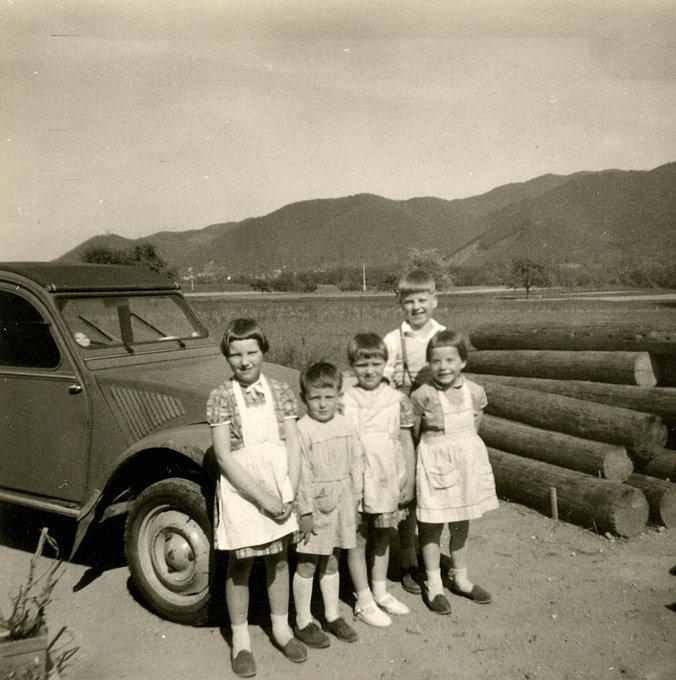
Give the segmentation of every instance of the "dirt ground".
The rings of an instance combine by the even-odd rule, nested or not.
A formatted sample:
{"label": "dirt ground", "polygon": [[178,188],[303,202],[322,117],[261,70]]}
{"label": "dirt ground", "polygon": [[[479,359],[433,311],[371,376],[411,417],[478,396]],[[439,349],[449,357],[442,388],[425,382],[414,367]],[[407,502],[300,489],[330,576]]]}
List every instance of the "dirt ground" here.
{"label": "dirt ground", "polygon": [[[327,650],[310,650],[308,662],[298,665],[289,663],[270,642],[262,583],[258,574],[251,618],[252,643],[260,678],[336,680],[340,678],[455,680],[480,678],[561,680],[586,679],[668,680],[676,677],[676,577],[668,572],[676,563],[676,531],[651,528],[633,539],[610,539],[573,525],[552,521],[537,512],[509,502],[502,502],[500,509],[471,524],[471,577],[494,594],[494,602],[484,607],[451,595],[453,614],[443,617],[430,613],[418,597],[404,592],[395,581],[391,591],[411,607],[411,615],[397,618],[389,629],[374,629],[355,621],[360,640],[351,645],[334,640]],[[107,539],[103,571],[84,563],[69,563],[48,610],[50,634],[67,624],[74,644],[80,647],[64,677],[68,680],[208,680],[232,677],[226,627],[190,628],[166,622],[149,613],[136,599],[111,534]],[[0,510],[0,601],[5,612],[8,594],[18,586],[39,533],[39,526],[50,518]],[[351,622],[349,583],[344,582],[342,610]]]}

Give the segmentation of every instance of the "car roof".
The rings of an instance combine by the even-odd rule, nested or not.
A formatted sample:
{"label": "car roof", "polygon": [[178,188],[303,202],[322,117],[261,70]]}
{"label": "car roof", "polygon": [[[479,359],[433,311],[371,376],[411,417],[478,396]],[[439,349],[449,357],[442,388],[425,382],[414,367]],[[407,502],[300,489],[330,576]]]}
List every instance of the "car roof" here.
{"label": "car roof", "polygon": [[92,292],[146,290],[179,290],[179,284],[162,275],[141,267],[99,264],[67,264],[47,262],[8,262],[0,264],[0,269],[25,277],[40,285],[50,292]]}

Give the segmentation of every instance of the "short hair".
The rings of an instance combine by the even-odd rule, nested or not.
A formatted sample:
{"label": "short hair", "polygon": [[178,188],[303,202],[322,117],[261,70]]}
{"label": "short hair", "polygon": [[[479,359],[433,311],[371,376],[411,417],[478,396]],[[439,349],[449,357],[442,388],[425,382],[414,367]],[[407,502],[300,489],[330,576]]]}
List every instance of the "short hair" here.
{"label": "short hair", "polygon": [[426,350],[426,358],[429,364],[432,351],[436,348],[441,347],[455,347],[461,359],[466,362],[468,351],[468,343],[463,333],[448,329],[444,329],[436,332],[429,341]]}
{"label": "short hair", "polygon": [[415,269],[402,275],[397,283],[396,291],[398,298],[412,293],[421,292],[436,293],[436,284],[434,276],[427,271],[420,269]]}
{"label": "short hair", "polygon": [[269,343],[256,320],[251,318],[236,318],[230,322],[221,340],[220,347],[222,354],[227,357],[229,353],[230,344],[235,341],[242,340],[255,339],[264,355],[269,349]]}
{"label": "short hair", "polygon": [[304,369],[300,376],[300,385],[301,397],[304,399],[307,392],[310,388],[334,388],[339,392],[342,387],[342,377],[338,369],[334,364],[324,361],[319,361],[311,364]]}
{"label": "short hair", "polygon": [[352,365],[358,361],[364,359],[369,359],[374,357],[381,358],[386,362],[388,358],[388,351],[381,337],[374,333],[358,333],[349,342],[347,348],[347,354],[349,362]]}

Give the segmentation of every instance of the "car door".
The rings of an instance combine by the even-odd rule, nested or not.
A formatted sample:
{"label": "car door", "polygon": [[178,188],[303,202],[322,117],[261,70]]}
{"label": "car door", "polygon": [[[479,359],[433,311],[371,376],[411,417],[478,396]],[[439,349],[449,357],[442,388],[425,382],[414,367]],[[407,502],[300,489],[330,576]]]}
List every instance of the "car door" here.
{"label": "car door", "polygon": [[28,290],[0,283],[0,487],[7,490],[67,501],[83,501],[87,479],[89,435],[89,411],[86,390],[56,329],[52,327],[47,310]]}

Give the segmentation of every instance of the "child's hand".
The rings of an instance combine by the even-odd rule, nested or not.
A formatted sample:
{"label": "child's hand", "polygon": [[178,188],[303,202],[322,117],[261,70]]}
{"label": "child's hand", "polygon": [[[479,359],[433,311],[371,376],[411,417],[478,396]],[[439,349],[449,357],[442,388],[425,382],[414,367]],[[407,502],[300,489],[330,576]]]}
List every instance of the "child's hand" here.
{"label": "child's hand", "polygon": [[299,522],[299,529],[301,536],[301,542],[306,545],[313,534],[314,522],[312,514],[305,514],[300,517]]}
{"label": "child's hand", "polygon": [[283,511],[280,515],[274,516],[274,520],[279,523],[282,523],[286,521],[290,515],[293,509],[293,504],[290,502],[283,504]]}
{"label": "child's hand", "polygon": [[415,484],[411,481],[405,480],[400,489],[399,505],[406,505],[411,502],[414,498],[415,494]]}
{"label": "child's hand", "polygon": [[264,491],[259,500],[259,504],[262,510],[271,517],[276,519],[277,517],[282,515],[285,509],[281,499],[277,496],[271,493]]}

